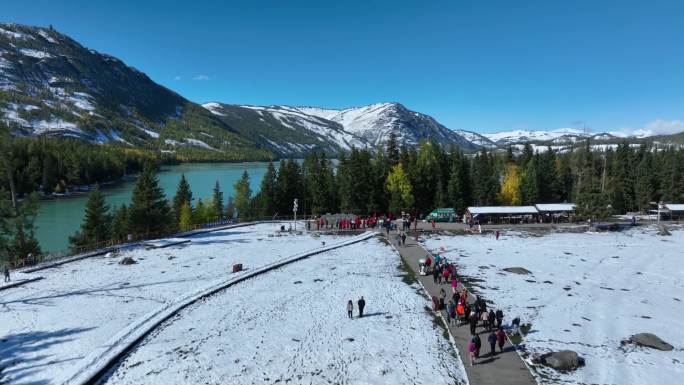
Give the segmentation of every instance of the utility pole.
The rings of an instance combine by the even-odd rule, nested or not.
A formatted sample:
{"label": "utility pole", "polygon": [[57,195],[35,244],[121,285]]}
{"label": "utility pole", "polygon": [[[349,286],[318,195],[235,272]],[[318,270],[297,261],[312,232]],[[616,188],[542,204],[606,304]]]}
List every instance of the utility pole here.
{"label": "utility pole", "polygon": [[298,200],[296,197],[293,202],[293,210],[294,226],[294,230],[296,230],[296,218],[298,206]]}
{"label": "utility pole", "polygon": [[601,191],[604,192],[605,188],[606,167],[607,165],[607,153],[604,153],[603,158],[604,156],[604,160],[602,178]]}

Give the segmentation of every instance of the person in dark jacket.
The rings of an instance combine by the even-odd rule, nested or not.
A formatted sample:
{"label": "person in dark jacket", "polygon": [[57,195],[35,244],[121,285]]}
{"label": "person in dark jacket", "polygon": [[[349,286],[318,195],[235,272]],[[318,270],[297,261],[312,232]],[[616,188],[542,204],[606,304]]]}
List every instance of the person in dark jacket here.
{"label": "person in dark jacket", "polygon": [[363,317],[363,313],[365,305],[365,301],[363,296],[361,296],[357,303],[359,311],[359,318]]}
{"label": "person in dark jacket", "polygon": [[405,232],[404,234],[403,232],[401,236],[402,246],[405,246],[406,236]]}
{"label": "person in dark jacket", "polygon": [[499,308],[496,312],[496,328],[501,328],[504,315],[502,310],[500,309]]}
{"label": "person in dark jacket", "polygon": [[10,270],[8,266],[6,265],[5,264],[4,271],[4,282],[10,282]]}
{"label": "person in dark jacket", "polygon": [[432,273],[433,275],[433,281],[436,285],[438,282],[439,272],[437,268],[434,268]]}
{"label": "person in dark jacket", "polygon": [[479,358],[481,346],[481,340],[478,334],[475,334],[472,339],[476,346],[475,357],[478,358]]}
{"label": "person in dark jacket", "polygon": [[490,345],[490,356],[492,356],[496,354],[496,350],[497,336],[495,331],[491,331],[489,335],[488,336],[488,341]]}
{"label": "person in dark jacket", "polygon": [[475,311],[471,310],[469,318],[470,327],[470,331],[472,335],[475,335],[476,333],[477,322],[478,320],[477,315]]}
{"label": "person in dark jacket", "polygon": [[495,322],[496,324],[495,317],[495,313],[493,309],[490,309],[489,312],[489,318],[488,316],[489,321],[488,330],[491,330],[495,328]]}

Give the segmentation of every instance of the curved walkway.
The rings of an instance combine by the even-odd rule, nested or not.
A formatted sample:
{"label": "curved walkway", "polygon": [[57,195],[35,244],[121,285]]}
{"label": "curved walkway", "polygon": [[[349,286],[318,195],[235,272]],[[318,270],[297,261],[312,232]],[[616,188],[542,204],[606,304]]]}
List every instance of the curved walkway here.
{"label": "curved walkway", "polygon": [[[479,328],[478,332],[482,341],[482,354],[473,367],[464,362],[464,366],[468,377],[469,383],[473,385],[534,385],[536,382],[526,365],[509,341],[503,352],[491,358],[487,356],[488,348],[486,331]],[[411,236],[406,238],[406,246],[399,246],[396,242],[396,231],[392,231],[389,235],[383,234],[396,248],[409,267],[415,271],[418,264],[419,259],[424,258],[428,252]],[[458,326],[447,326],[455,341],[461,357],[466,360],[469,355],[467,346],[472,337],[468,325]],[[430,296],[439,296],[439,290],[443,287],[446,291],[451,292],[450,286],[435,284],[431,275],[421,276],[416,273],[416,277],[421,283]],[[465,287],[459,282],[458,291]],[[474,301],[474,298],[469,298],[469,301]]]}
{"label": "curved walkway", "polygon": [[73,374],[63,381],[64,384],[77,385],[95,384],[116,362],[124,356],[140,341],[159,325],[183,309],[199,300],[210,296],[235,284],[311,256],[360,242],[375,236],[373,232],[366,232],[348,240],[301,253],[272,263],[235,278],[231,278],[221,283],[204,289],[183,298],[176,302],[159,308],[142,317],[116,335],[106,343],[95,348],[88,356],[81,360],[79,367]]}

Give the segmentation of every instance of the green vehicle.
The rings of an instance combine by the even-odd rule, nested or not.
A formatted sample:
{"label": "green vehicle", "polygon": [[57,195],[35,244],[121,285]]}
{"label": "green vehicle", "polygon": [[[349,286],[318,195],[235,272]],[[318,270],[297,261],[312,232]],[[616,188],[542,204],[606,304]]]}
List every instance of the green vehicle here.
{"label": "green vehicle", "polygon": [[426,216],[425,220],[428,222],[432,222],[433,220],[436,222],[452,222],[456,221],[456,217],[457,217],[455,209],[451,208],[439,208],[434,210]]}

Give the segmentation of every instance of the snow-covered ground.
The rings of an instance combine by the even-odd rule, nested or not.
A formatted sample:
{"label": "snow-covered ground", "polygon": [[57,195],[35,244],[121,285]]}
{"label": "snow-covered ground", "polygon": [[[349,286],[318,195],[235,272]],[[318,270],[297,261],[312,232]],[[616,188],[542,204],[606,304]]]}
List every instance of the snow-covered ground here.
{"label": "snow-covered ground", "polygon": [[[475,289],[507,314],[506,322],[519,315],[523,323],[531,323],[532,329],[523,341],[529,353],[545,353],[552,350],[573,349],[586,359],[586,366],[572,373],[558,373],[549,369],[537,368],[540,383],[601,384],[678,384],[684,374],[684,332],[681,321],[684,310],[684,264],[684,227],[673,228],[671,236],[660,236],[654,227],[641,227],[621,233],[555,233],[542,236],[520,233],[506,233],[497,242],[493,235],[458,236],[436,235],[426,239],[426,246],[433,251],[446,250],[443,254],[458,263],[461,273],[475,279]],[[655,333],[676,348],[672,351],[666,352],[627,345],[621,347],[621,341],[641,332]],[[509,267],[521,267],[531,271],[531,275],[520,275],[502,271]]]}
{"label": "snow-covered ground", "polygon": [[[402,282],[398,253],[375,238],[367,241],[324,253],[243,282],[191,306],[164,324],[142,342],[109,377],[108,384],[288,384],[459,384],[465,377],[463,368],[450,344],[425,310],[429,300],[417,293],[418,287]],[[363,295],[367,301],[364,318],[347,319],[346,300],[356,300]]]}
{"label": "snow-covered ground", "polygon": [[[43,275],[45,279],[19,287],[0,291],[0,383],[21,384],[54,384],[77,369],[80,361],[95,347],[104,344],[120,331],[154,309],[173,303],[184,295],[216,284],[236,275],[230,274],[232,263],[243,263],[246,272],[295,254],[320,247],[323,241],[329,244],[342,242],[346,237],[327,235],[315,237],[306,234],[275,236],[279,224],[264,224],[225,230],[194,236],[189,243],[162,249],[132,249],[114,257],[95,257],[30,274],[17,274],[14,278],[19,279]],[[117,263],[126,256],[134,258],[138,263],[126,266]]]}

